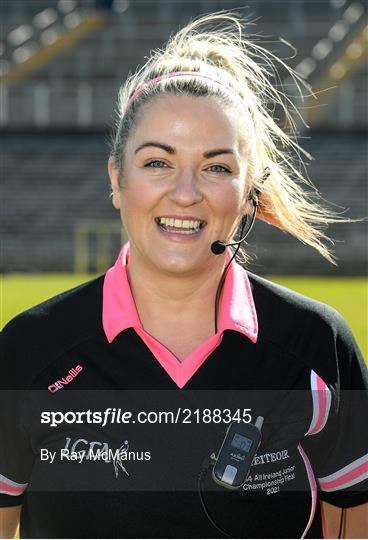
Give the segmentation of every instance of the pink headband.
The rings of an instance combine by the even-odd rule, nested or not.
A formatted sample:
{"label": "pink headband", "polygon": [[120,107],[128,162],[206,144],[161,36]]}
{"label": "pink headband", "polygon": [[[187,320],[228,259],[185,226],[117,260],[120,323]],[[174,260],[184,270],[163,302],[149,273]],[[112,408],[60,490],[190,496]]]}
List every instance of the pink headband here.
{"label": "pink headband", "polygon": [[[231,88],[227,86],[222,82],[210,76],[197,72],[192,72],[185,71],[181,72],[171,72],[167,74],[160,76],[154,78],[144,84],[139,88],[135,91],[129,100],[125,108],[124,115],[129,108],[131,104],[147,87],[158,83],[163,80],[172,78],[179,77],[187,76],[196,77],[209,80],[216,83],[224,88],[230,92],[239,100],[241,100],[240,96]],[[243,108],[245,104],[242,102]]]}

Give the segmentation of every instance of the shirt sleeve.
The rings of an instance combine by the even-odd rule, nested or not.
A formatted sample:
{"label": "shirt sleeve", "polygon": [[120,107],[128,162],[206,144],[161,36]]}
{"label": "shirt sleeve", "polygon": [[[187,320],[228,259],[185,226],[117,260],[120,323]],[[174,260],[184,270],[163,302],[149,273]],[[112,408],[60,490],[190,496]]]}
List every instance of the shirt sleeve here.
{"label": "shirt sleeve", "polygon": [[[23,496],[29,481],[34,457],[24,421],[24,412],[26,408],[26,391],[25,386],[21,386],[21,380],[22,370],[19,364],[20,359],[15,354],[16,347],[12,346],[14,342],[12,332],[5,328],[0,335],[1,360],[0,365],[0,481],[0,507],[16,506],[22,504]],[[25,357],[22,361],[28,361]]]}
{"label": "shirt sleeve", "polygon": [[[360,351],[349,328],[343,319],[338,314],[333,322],[333,358],[331,364],[329,359],[320,359],[321,369],[311,370],[311,385],[313,408],[313,417],[306,437],[302,443],[311,461],[319,490],[320,499],[340,507],[352,507],[368,501],[368,372]],[[321,355],[327,354],[324,346],[321,346]]]}

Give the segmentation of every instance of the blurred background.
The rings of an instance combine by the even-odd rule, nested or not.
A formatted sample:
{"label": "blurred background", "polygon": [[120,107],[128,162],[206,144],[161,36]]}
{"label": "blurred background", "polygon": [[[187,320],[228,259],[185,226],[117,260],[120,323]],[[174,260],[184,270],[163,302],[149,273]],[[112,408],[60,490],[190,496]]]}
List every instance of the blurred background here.
{"label": "blurred background", "polygon": [[[245,1],[207,0],[203,1],[141,0],[1,0],[0,73],[0,113],[1,171],[1,260],[2,286],[1,325],[18,312],[57,292],[105,271],[115,260],[123,238],[118,215],[111,205],[107,172],[108,144],[119,87],[129,72],[142,64],[151,49],[162,46],[171,33],[197,15],[224,9],[236,9],[256,23],[249,26],[249,33],[256,33],[265,46],[280,56],[311,84],[319,98],[295,99],[310,129],[299,123],[300,143],[314,158],[307,167],[309,177],[335,211],[344,211],[351,218],[367,216],[367,81],[367,4],[362,0],[251,0]],[[247,246],[252,258],[249,269],[332,305],[347,318],[362,347],[367,350],[367,221],[331,227],[330,234],[335,241],[334,251],[338,259],[338,267],[332,266],[311,249],[270,226],[257,222]],[[297,94],[284,72],[280,70],[280,79],[291,96]],[[283,43],[276,40],[280,37],[294,45],[296,54]]]}

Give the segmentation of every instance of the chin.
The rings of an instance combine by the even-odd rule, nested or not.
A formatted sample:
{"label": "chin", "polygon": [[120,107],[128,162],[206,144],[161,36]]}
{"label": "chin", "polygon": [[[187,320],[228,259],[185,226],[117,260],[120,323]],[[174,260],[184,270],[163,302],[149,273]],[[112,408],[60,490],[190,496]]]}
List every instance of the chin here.
{"label": "chin", "polygon": [[199,269],[199,260],[195,261],[192,254],[189,252],[185,254],[169,254],[156,260],[156,267],[160,269],[166,273],[179,275],[181,274],[194,272]]}

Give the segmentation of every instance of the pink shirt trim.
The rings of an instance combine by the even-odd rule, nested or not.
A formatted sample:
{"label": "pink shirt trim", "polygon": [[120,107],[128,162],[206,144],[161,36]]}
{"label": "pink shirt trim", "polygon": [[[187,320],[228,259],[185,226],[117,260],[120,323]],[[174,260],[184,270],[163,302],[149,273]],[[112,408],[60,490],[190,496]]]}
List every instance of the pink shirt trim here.
{"label": "pink shirt trim", "polygon": [[321,377],[319,377],[312,369],[310,378],[311,384],[313,406],[313,414],[310,426],[306,435],[313,435],[319,433],[326,425],[329,415],[331,404],[331,391]]}
{"label": "pink shirt trim", "polygon": [[310,462],[301,445],[299,443],[298,448],[299,452],[304,462],[306,469],[311,491],[311,510],[309,519],[306,527],[301,537],[303,539],[304,539],[311,526],[313,522],[316,510],[317,498],[317,487],[316,482],[312,468]]}
{"label": "pink shirt trim", "polygon": [[323,491],[333,491],[348,488],[364,480],[368,479],[368,453],[339,470],[328,476],[318,479],[320,487]]}
{"label": "pink shirt trim", "polygon": [[[128,328],[133,328],[141,338],[161,365],[179,388],[183,387],[220,343],[222,339],[224,330],[232,330],[242,333],[255,343],[258,335],[258,325],[256,311],[249,281],[246,271],[239,265],[233,262],[229,268],[225,280],[219,317],[218,332],[200,345],[180,362],[174,354],[152,336],[146,332],[142,326],[131,291],[127,274],[127,267],[129,255],[129,243],[125,243],[115,264],[106,273],[103,288],[103,306],[102,319],[104,331],[110,344],[120,332]],[[227,258],[231,257],[228,251]]]}
{"label": "pink shirt trim", "polygon": [[0,475],[0,494],[3,494],[15,496],[21,495],[26,489],[28,485],[27,483],[22,484],[15,482],[1,474]]}

